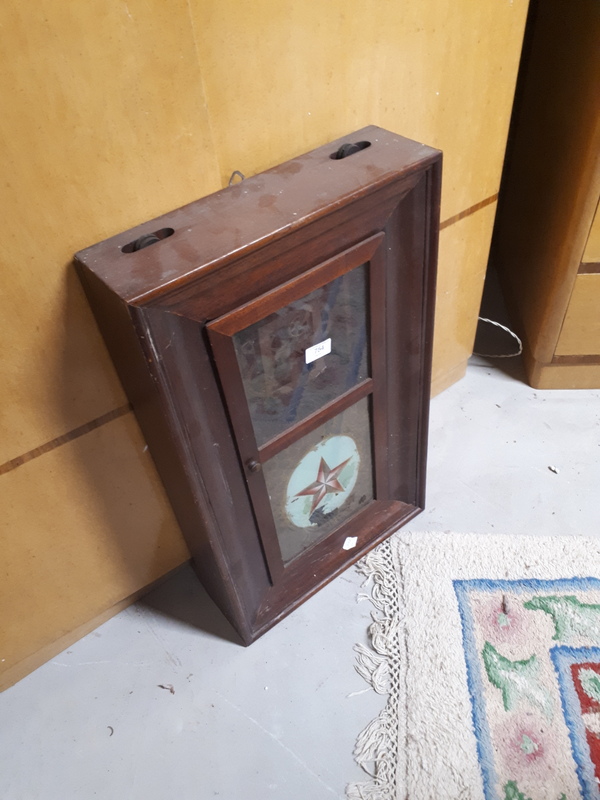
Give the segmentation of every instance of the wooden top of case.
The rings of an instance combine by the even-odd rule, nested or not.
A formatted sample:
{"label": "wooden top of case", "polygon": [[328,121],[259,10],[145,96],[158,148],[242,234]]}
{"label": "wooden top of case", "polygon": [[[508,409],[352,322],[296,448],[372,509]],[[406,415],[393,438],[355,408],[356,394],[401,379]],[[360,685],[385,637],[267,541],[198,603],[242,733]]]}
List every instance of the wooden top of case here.
{"label": "wooden top of case", "polygon": [[[138,303],[174,289],[200,271],[217,269],[237,256],[245,255],[347,204],[365,196],[438,160],[442,156],[438,150],[374,126],[369,126],[284,163],[101,242],[77,253],[75,259],[94,273],[114,292],[128,303]],[[161,241],[136,252],[122,252],[123,247],[141,236],[171,227],[175,232]],[[370,141],[370,146],[338,161],[331,157],[344,142]]]}

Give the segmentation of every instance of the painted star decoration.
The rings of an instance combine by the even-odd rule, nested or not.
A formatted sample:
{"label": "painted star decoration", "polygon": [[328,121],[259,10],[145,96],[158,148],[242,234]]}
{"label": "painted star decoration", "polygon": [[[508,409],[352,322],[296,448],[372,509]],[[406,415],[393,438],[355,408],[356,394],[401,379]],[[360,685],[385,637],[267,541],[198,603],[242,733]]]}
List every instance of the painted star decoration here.
{"label": "painted star decoration", "polygon": [[350,457],[331,470],[323,458],[321,458],[316,481],[312,483],[307,487],[296,495],[297,497],[304,496],[313,496],[312,504],[310,514],[312,514],[326,495],[326,494],[344,491],[344,488],[338,478],[343,469],[351,460]]}

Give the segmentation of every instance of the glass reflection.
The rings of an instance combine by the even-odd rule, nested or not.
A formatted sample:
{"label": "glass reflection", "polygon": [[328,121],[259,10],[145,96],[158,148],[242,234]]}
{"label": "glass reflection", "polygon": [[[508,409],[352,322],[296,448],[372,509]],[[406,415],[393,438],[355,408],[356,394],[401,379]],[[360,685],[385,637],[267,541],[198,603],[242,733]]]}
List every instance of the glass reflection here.
{"label": "glass reflection", "polygon": [[365,398],[285,449],[262,465],[284,564],[288,562],[316,542],[324,538],[374,499],[371,450],[369,398]]}
{"label": "glass reflection", "polygon": [[257,441],[259,446],[303,419],[369,376],[367,330],[368,266],[364,264],[282,308],[234,335],[233,341]]}

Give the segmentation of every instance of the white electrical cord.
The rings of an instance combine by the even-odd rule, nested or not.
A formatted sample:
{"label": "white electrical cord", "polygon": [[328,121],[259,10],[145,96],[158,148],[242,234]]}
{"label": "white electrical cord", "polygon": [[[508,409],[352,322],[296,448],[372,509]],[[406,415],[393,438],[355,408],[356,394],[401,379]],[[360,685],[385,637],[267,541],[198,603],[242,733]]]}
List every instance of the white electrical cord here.
{"label": "white electrical cord", "polygon": [[517,352],[510,354],[487,354],[475,352],[473,354],[481,357],[492,358],[509,358],[519,356],[523,350],[523,345],[521,339],[512,330],[496,321],[481,317],[478,317],[479,321],[488,323],[502,329],[513,337],[517,342],[519,348]]}

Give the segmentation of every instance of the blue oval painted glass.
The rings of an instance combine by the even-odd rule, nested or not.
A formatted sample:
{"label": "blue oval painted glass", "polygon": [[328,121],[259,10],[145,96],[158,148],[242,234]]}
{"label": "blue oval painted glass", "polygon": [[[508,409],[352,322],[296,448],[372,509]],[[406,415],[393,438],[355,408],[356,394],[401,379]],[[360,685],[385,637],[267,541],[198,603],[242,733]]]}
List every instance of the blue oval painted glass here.
{"label": "blue oval painted glass", "polygon": [[263,474],[269,497],[283,562],[287,564],[309,547],[327,537],[373,501],[374,496],[369,398],[363,398],[284,449],[263,464]]}
{"label": "blue oval painted glass", "polygon": [[322,518],[343,505],[356,485],[360,462],[360,456],[355,441],[349,436],[333,436],[321,442],[302,458],[292,473],[287,487],[286,498],[286,513],[291,522],[300,528],[318,525]]}

